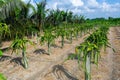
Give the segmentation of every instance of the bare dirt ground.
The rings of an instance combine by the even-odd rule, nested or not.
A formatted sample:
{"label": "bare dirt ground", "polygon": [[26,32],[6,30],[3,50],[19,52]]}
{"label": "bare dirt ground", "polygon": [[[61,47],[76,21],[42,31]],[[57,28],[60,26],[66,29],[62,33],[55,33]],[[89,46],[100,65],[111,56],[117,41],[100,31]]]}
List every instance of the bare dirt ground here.
{"label": "bare dirt ground", "polygon": [[112,31],[115,33],[111,36],[113,36],[112,41],[113,39],[112,46],[113,44],[113,48],[114,46],[116,51],[113,55],[113,65],[112,76],[112,80],[120,80],[120,27],[116,27],[116,29],[115,27]]}
{"label": "bare dirt ground", "polygon": [[[67,57],[69,54],[74,53],[74,49],[76,45],[78,45],[82,42],[83,42],[85,37],[89,35],[86,35],[78,39],[78,41],[74,39],[73,43],[71,44],[68,43],[70,42],[66,40],[65,45],[63,49],[60,48],[60,38],[56,39],[56,44],[58,45],[54,45],[51,49],[51,55],[46,55],[47,45],[41,46],[37,44],[36,43],[35,48],[29,45],[28,46],[27,54],[29,62],[29,67],[28,69],[24,69],[21,62],[20,63],[21,58],[21,54],[15,55],[17,54],[11,55],[10,56],[11,50],[5,51],[4,54],[5,52],[4,58],[0,59],[0,72],[4,74],[7,78],[9,80],[84,80],[84,72],[82,68],[78,68],[78,64],[76,59],[72,60],[69,60],[65,62],[64,61]],[[115,54],[110,48],[108,48],[105,50],[107,51],[101,50],[101,58],[99,59],[99,63],[98,67],[94,64],[92,64],[92,80],[120,80],[120,28],[118,27],[111,27],[108,36],[109,37],[109,41],[111,44],[111,46],[116,50]],[[3,46],[6,48],[10,43],[11,42],[4,42]]]}

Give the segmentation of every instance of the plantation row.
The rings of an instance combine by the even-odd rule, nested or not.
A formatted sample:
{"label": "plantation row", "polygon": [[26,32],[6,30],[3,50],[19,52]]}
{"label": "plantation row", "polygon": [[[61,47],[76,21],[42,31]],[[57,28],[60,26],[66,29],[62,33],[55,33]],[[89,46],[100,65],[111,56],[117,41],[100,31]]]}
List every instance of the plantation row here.
{"label": "plantation row", "polygon": [[108,40],[107,36],[109,28],[110,27],[102,26],[100,28],[95,31],[86,38],[85,41],[75,48],[75,53],[77,54],[74,54],[68,57],[68,59],[74,59],[76,56],[79,64],[79,66],[81,61],[82,65],[82,66],[85,72],[85,80],[91,80],[91,63],[95,63],[98,67],[98,61],[100,57],[100,52],[103,47],[105,51],[106,47],[110,47],[111,48],[109,43]]}

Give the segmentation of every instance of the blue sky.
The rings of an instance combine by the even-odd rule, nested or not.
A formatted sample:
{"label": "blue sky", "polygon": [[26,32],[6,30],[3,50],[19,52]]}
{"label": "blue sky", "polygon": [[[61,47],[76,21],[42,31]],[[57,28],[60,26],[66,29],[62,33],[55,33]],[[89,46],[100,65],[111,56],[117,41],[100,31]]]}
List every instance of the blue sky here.
{"label": "blue sky", "polygon": [[[75,14],[79,14],[83,15],[87,18],[93,18],[100,17],[104,17],[106,18],[110,16],[113,17],[120,17],[120,0],[47,0],[47,4],[46,8],[55,9],[59,8],[61,10],[69,10],[73,12]],[[36,4],[33,2],[39,2],[43,0],[31,0],[31,2],[34,6]],[[27,2],[30,0],[24,0],[23,1]]]}

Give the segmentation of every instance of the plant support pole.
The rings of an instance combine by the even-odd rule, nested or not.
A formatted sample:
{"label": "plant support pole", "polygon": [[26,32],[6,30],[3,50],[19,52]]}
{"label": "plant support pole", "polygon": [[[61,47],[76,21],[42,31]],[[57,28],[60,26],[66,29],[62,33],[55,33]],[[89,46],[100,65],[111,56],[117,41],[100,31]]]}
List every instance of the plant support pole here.
{"label": "plant support pole", "polygon": [[70,42],[71,44],[72,42],[72,33],[71,31]]}
{"label": "plant support pole", "polygon": [[28,67],[28,63],[26,55],[25,49],[23,49],[22,54],[23,59],[23,63],[26,70]]}
{"label": "plant support pole", "polygon": [[85,80],[91,80],[91,63],[90,62],[91,60],[90,51],[86,56],[85,69]]}
{"label": "plant support pole", "polygon": [[48,41],[48,53],[50,56],[51,51],[50,53],[50,41]]}
{"label": "plant support pole", "polygon": [[63,48],[64,44],[64,36],[62,36],[62,44],[61,48]]}

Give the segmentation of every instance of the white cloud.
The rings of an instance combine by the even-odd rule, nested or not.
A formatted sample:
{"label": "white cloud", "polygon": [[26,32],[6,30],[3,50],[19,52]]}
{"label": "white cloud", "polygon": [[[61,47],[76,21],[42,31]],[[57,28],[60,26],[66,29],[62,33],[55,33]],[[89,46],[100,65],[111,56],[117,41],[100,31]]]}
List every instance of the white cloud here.
{"label": "white cloud", "polygon": [[77,8],[77,7],[74,9],[69,10],[75,13],[75,14],[82,13],[82,10]]}
{"label": "white cloud", "polygon": [[111,12],[119,11],[120,6],[117,4],[109,4],[105,2],[103,2],[101,6],[102,10],[102,11]]}
{"label": "white cloud", "polygon": [[79,6],[83,6],[84,4],[84,2],[80,0],[70,0],[70,2],[71,2],[73,6],[78,7]]}
{"label": "white cloud", "polygon": [[102,10],[105,11],[110,11],[111,7],[110,5],[105,2],[103,2],[101,8],[102,6]]}
{"label": "white cloud", "polygon": [[98,2],[95,0],[87,0],[87,2],[88,6],[93,7],[99,7],[100,6]]}
{"label": "white cloud", "polygon": [[56,1],[53,5],[53,9],[57,9],[57,7],[58,3]]}
{"label": "white cloud", "polygon": [[46,8],[49,9],[47,8],[52,9],[57,9],[58,7],[58,5],[63,4],[61,2],[57,1],[53,2],[47,3]]}
{"label": "white cloud", "polygon": [[95,10],[93,9],[91,9],[85,6],[84,8],[85,10],[83,11],[88,12],[95,12]]}

